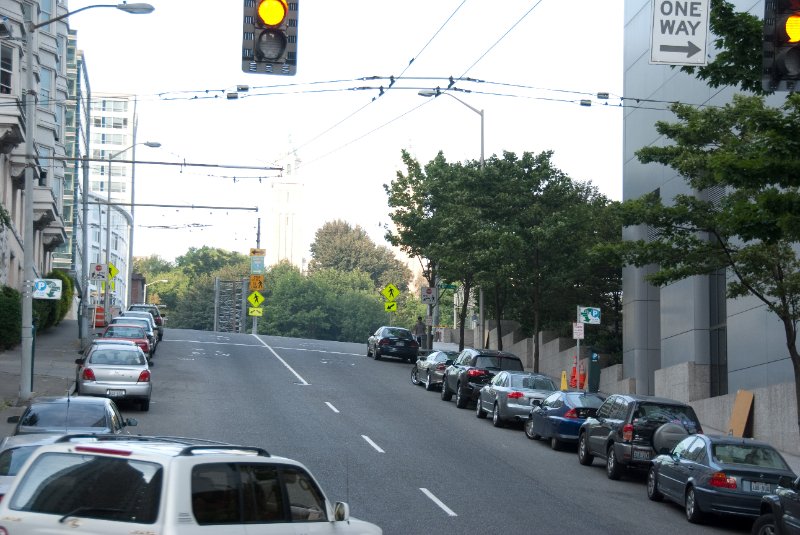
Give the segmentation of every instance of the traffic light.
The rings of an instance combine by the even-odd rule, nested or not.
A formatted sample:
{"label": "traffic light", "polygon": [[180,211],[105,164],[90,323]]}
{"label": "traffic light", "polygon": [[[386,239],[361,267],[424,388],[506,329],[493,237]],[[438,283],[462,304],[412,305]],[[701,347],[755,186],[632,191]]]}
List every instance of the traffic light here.
{"label": "traffic light", "polygon": [[782,90],[793,91],[798,89],[797,85],[800,80],[800,0],[765,0],[764,28],[763,33],[764,42],[762,70],[762,86],[765,91],[778,91]]}
{"label": "traffic light", "polygon": [[296,74],[297,58],[297,30],[298,0],[244,0],[242,54],[242,68],[245,73],[292,75]]}

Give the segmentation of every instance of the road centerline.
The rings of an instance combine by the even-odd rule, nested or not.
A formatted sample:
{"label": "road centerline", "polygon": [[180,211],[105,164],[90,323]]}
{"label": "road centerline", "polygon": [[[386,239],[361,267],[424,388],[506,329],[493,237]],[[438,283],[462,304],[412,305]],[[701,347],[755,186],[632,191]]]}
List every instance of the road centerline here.
{"label": "road centerline", "polygon": [[325,402],[325,403],[332,411],[336,413],[340,413],[340,412],[334,405],[329,402]]}
{"label": "road centerline", "polygon": [[454,517],[458,515],[448,507],[432,493],[428,489],[424,488],[419,489],[432,501],[450,516]]}
{"label": "road centerline", "polygon": [[385,451],[381,448],[373,441],[367,436],[365,435],[361,435],[364,440],[369,444],[377,451],[380,453],[385,453]]}
{"label": "road centerline", "polygon": [[250,334],[272,353],[282,364],[298,378],[302,385],[309,385],[309,383],[301,376],[283,359],[265,342],[259,338],[256,334]]}

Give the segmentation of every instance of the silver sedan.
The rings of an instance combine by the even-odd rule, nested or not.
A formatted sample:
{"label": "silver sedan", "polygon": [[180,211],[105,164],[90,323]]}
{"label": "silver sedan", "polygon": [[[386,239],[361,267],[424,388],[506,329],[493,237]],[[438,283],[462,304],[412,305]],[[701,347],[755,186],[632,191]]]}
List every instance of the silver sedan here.
{"label": "silver sedan", "polygon": [[148,411],[152,389],[151,373],[146,355],[138,346],[104,344],[92,347],[85,358],[76,359],[76,391],[82,395],[106,397],[116,400],[132,400],[138,402],[142,411]]}
{"label": "silver sedan", "polygon": [[478,418],[485,418],[488,412],[492,414],[492,422],[495,427],[502,427],[507,421],[522,421],[527,420],[534,400],[540,401],[554,392],[556,387],[552,379],[545,375],[530,372],[516,371],[500,371],[491,381],[480,390],[476,405],[476,414]]}

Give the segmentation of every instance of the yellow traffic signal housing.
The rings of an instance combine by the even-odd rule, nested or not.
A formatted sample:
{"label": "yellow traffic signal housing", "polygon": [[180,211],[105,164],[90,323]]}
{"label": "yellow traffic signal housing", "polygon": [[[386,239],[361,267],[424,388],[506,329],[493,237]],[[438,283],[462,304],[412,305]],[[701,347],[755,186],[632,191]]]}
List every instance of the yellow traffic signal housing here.
{"label": "yellow traffic signal housing", "polygon": [[242,70],[247,73],[290,75],[296,74],[297,62],[297,28],[298,0],[244,0],[242,50]]}
{"label": "yellow traffic signal housing", "polygon": [[777,91],[782,90],[795,91],[800,80],[800,0],[765,0],[765,6],[763,40],[762,86],[765,91]]}

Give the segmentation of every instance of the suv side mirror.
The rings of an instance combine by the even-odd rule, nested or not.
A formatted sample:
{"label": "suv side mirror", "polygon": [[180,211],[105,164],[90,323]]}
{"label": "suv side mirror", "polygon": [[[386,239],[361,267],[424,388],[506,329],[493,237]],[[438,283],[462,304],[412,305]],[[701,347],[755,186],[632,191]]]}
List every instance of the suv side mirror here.
{"label": "suv side mirror", "polygon": [[348,521],[350,516],[349,505],[344,502],[336,502],[334,506],[334,517],[335,521]]}
{"label": "suv side mirror", "polygon": [[19,422],[20,418],[19,414],[14,416],[11,416],[7,418],[7,423],[10,423],[15,424]]}
{"label": "suv side mirror", "polygon": [[533,406],[541,406],[542,402],[543,401],[537,398],[533,398],[535,399],[532,399],[531,404]]}
{"label": "suv side mirror", "polygon": [[82,358],[77,358],[79,359],[75,359],[75,364],[80,365],[82,365],[84,363],[84,359]]}
{"label": "suv side mirror", "polygon": [[124,425],[127,426],[136,426],[138,425],[138,421],[134,418],[128,418],[124,420]]}

